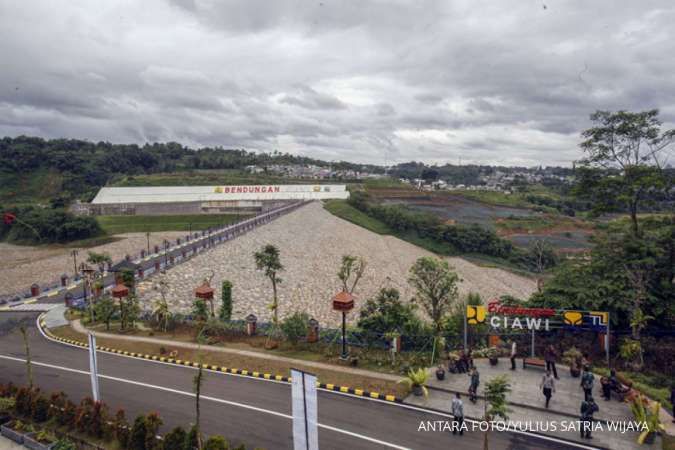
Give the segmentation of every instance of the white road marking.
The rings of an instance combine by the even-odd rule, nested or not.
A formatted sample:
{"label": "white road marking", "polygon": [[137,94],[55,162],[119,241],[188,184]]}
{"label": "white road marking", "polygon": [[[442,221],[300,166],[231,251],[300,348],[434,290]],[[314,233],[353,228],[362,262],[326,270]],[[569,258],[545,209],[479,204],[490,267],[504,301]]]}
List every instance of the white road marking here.
{"label": "white road marking", "polygon": [[[408,404],[396,403],[384,400],[367,397],[336,391],[320,388],[317,389],[323,391],[333,394],[346,396],[362,400],[377,402],[390,406],[394,406],[415,411],[439,416],[449,418],[453,418],[452,414],[434,410],[427,409]],[[577,448],[587,450],[598,450],[597,447],[588,446],[574,441],[561,439],[554,437],[515,429],[509,431],[515,434],[525,435],[529,437],[535,437],[543,440],[576,447]],[[154,360],[149,360],[141,359],[121,354],[99,350],[104,353],[115,356],[130,358],[135,360],[160,364],[176,367],[197,370],[195,367],[178,365],[171,363]],[[210,372],[219,374],[244,378],[251,380],[263,381],[289,385],[288,382],[270,379],[258,378],[254,378],[242,375],[204,369]],[[45,333],[39,323],[40,317],[36,320],[36,325],[39,331],[45,339],[59,344],[73,347],[82,350],[88,350],[86,348],[53,339]],[[473,419],[465,419],[466,422],[473,423],[481,422]],[[326,425],[319,425],[325,428],[332,429]],[[351,433],[344,430],[340,430],[345,433]]]}
{"label": "white road marking", "polygon": [[[292,416],[287,414],[250,405],[209,396],[201,395],[202,399],[214,402],[238,407],[287,419],[292,420]],[[132,380],[99,374],[100,378],[172,393],[191,397],[195,397],[194,393]],[[409,448],[401,446],[357,433],[318,423],[319,427],[371,442],[377,444],[400,450],[409,450]],[[90,372],[40,362],[32,361],[31,364],[52,369],[75,373],[89,376]],[[25,359],[3,355],[0,355],[0,359],[8,360],[23,363],[27,362]]]}

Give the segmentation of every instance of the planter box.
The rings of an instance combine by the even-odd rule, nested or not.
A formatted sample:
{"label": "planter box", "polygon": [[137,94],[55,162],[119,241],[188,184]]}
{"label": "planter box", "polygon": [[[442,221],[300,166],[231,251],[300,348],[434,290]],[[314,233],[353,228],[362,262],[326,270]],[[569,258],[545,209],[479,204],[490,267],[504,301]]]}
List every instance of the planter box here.
{"label": "planter box", "polygon": [[54,447],[55,443],[44,444],[38,441],[36,437],[38,433],[35,432],[24,435],[23,445],[28,448],[34,450],[50,450]]}
{"label": "planter box", "polygon": [[16,431],[9,427],[1,424],[0,429],[0,434],[5,437],[19,444],[23,444],[24,440],[24,434]]}

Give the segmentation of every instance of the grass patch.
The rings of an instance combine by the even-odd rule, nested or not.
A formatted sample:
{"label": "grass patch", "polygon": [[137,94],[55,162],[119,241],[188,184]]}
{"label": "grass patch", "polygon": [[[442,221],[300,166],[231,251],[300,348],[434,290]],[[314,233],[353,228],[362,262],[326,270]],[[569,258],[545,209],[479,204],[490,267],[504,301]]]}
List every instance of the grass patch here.
{"label": "grass patch", "polygon": [[[406,393],[404,387],[394,382],[376,378],[307,366],[303,365],[301,359],[293,362],[278,361],[269,358],[266,351],[260,350],[260,357],[227,353],[203,349],[201,353],[205,364],[214,365],[230,368],[244,369],[252,371],[290,376],[290,368],[296,368],[316,374],[321,382],[363,389],[368,391],[405,397]],[[162,347],[167,352],[174,351],[178,353],[177,359],[192,361],[197,361],[197,350],[180,347],[173,347],[168,343],[163,345],[145,342],[127,341],[120,339],[97,337],[97,344],[103,346],[141,354],[160,355]],[[63,338],[86,342],[86,336],[66,325],[50,330],[53,334]],[[295,351],[294,355],[298,357],[307,356],[304,351]],[[316,360],[316,352],[309,358],[302,358]],[[273,353],[282,356],[287,356],[282,353]],[[135,334],[145,334],[148,332],[141,332]],[[181,338],[187,340],[187,335]],[[159,333],[155,333],[157,338]]]}
{"label": "grass patch", "polygon": [[201,230],[213,227],[229,224],[241,220],[248,216],[238,215],[162,215],[160,216],[99,216],[96,218],[103,230],[110,235],[133,232],[188,231],[191,223],[191,230]]}
{"label": "grass patch", "polygon": [[364,213],[348,204],[346,200],[328,200],[324,202],[324,208],[334,215],[348,221],[381,235],[393,235],[396,233],[384,223]]}

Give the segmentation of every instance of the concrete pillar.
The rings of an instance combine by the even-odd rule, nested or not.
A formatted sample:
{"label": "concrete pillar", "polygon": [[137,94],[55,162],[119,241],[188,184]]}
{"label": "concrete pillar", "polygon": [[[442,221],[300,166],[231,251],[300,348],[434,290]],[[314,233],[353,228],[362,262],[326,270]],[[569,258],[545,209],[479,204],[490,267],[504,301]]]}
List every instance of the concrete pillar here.
{"label": "concrete pillar", "polygon": [[257,317],[255,315],[251,314],[246,317],[247,333],[248,336],[252,336],[256,334]]}
{"label": "concrete pillar", "polygon": [[60,279],[61,281],[61,286],[64,287],[68,284],[68,275],[66,274],[62,274]]}
{"label": "concrete pillar", "polygon": [[39,285],[34,283],[34,284],[31,285],[30,290],[31,296],[34,297],[38,296],[40,293],[40,289]]}

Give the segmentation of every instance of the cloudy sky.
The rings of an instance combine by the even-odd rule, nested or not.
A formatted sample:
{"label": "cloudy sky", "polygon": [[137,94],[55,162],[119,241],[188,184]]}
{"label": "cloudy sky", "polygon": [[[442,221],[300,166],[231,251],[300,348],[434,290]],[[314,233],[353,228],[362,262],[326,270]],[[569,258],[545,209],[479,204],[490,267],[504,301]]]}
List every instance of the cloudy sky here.
{"label": "cloudy sky", "polygon": [[672,127],[675,120],[675,3],[670,0],[523,0],[463,1],[209,0],[64,1],[0,0],[0,135],[32,135],[105,140],[117,143],[172,141],[195,147],[216,145],[262,151],[278,150],[332,160],[346,160],[381,164],[408,161],[526,165],[567,165],[579,157],[579,131],[588,126],[588,114],[597,109],[660,109],[662,119]]}

